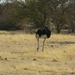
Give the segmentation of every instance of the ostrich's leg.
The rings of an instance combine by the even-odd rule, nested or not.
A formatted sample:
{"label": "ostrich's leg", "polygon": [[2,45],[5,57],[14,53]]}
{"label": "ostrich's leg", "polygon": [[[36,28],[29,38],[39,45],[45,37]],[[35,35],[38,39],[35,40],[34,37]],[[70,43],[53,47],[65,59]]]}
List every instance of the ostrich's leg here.
{"label": "ostrich's leg", "polygon": [[44,51],[44,45],[46,38],[44,38],[43,44],[42,51]]}
{"label": "ostrich's leg", "polygon": [[37,48],[37,52],[39,49],[39,37],[37,40],[37,46],[38,44]]}

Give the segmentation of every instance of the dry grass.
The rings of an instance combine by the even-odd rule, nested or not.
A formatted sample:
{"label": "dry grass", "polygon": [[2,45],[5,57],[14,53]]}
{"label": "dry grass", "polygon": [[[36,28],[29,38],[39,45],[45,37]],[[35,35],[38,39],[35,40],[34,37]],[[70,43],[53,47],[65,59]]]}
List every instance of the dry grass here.
{"label": "dry grass", "polygon": [[[36,51],[37,43],[36,44],[36,39],[34,34],[30,35],[31,34],[10,34],[7,32],[3,32],[4,33],[0,34],[0,73],[4,75],[6,74],[7,75],[12,75],[10,74],[15,75],[66,75],[64,74],[68,75],[72,75],[75,74],[75,36],[73,35],[67,35],[59,34],[61,35],[54,34],[50,37],[52,38],[47,39],[45,43],[45,49],[43,53],[41,49],[42,45],[42,41],[44,40],[40,39],[40,48],[39,52]],[[6,33],[8,34],[4,34],[5,33]]]}

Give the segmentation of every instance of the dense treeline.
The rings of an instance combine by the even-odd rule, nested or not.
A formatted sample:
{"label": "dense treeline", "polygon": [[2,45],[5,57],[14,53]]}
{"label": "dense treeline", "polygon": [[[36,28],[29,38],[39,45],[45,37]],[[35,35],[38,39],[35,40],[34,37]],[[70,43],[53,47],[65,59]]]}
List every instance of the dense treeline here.
{"label": "dense treeline", "polygon": [[14,0],[6,0],[6,2],[5,3],[1,3],[0,6],[0,30],[15,30],[26,29],[24,28],[28,25],[29,26],[38,28],[39,27],[44,27],[46,24],[48,27],[52,27],[51,28],[56,30],[58,34],[59,33],[60,33],[62,29],[67,29],[72,31],[70,32],[74,32],[75,28],[75,0],[27,0],[24,2],[21,0],[20,1]]}

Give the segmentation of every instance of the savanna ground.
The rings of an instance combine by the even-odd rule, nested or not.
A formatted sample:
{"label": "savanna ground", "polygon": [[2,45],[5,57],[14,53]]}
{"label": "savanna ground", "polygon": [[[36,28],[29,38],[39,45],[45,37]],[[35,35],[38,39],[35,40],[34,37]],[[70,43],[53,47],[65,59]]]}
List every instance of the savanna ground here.
{"label": "savanna ground", "polygon": [[43,53],[42,51],[42,41],[44,40],[40,39],[40,49],[37,53],[36,46],[37,48],[37,42],[35,36],[35,34],[26,34],[20,33],[14,34],[4,31],[0,31],[0,75],[75,75],[75,35],[70,35],[72,34],[67,35],[66,33],[66,35],[62,34],[58,35],[59,34],[53,34],[52,33],[51,38],[47,39],[45,43],[45,48]]}

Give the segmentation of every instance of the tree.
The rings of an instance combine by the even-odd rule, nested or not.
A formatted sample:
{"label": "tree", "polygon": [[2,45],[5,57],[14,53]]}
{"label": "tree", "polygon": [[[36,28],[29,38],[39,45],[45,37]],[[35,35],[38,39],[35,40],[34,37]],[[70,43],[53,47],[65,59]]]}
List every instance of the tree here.
{"label": "tree", "polygon": [[69,28],[71,31],[69,32],[74,32],[75,28],[75,0],[72,0],[70,1],[72,5],[71,8],[66,12],[68,12],[70,13],[67,13],[68,19],[68,20],[67,23],[68,21],[67,25],[68,23]]}
{"label": "tree", "polygon": [[68,16],[67,14],[69,13],[67,11],[71,8],[72,4],[73,3],[68,0],[52,0],[52,5],[51,3],[52,7],[51,5],[52,10],[52,14],[53,22],[55,25],[57,32],[58,33],[60,33],[61,30],[64,25],[67,24]]}
{"label": "tree", "polygon": [[46,0],[40,0],[36,1],[34,0],[31,2],[29,2],[28,6],[30,14],[29,12],[29,15],[30,19],[34,24],[36,27],[44,27],[46,24],[46,22],[50,16],[49,13],[48,2],[50,1]]}
{"label": "tree", "polygon": [[15,10],[14,6],[15,8],[14,4],[15,5],[14,3],[9,3],[8,1],[10,0],[6,0],[6,3],[0,5],[3,7],[1,7],[0,16],[0,29],[7,30],[20,29],[18,25],[17,26],[18,18],[15,18],[17,17],[13,14],[16,13],[17,11],[16,12],[13,10]]}

